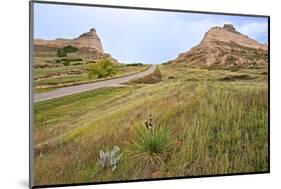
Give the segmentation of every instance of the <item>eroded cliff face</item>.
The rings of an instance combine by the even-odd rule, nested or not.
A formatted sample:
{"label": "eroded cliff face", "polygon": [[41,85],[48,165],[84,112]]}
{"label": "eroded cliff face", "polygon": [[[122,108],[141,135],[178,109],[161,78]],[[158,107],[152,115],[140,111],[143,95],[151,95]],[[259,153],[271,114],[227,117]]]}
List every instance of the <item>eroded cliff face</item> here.
{"label": "eroded cliff face", "polygon": [[179,56],[171,62],[175,64],[181,63],[188,64],[197,64],[206,66],[219,65],[230,65],[230,66],[247,64],[251,65],[262,64],[268,64],[268,49],[267,45],[260,43],[237,31],[232,24],[226,24],[222,27],[212,27],[204,36],[200,43],[196,46],[192,48],[187,52],[179,54]]}
{"label": "eroded cliff face", "polygon": [[69,45],[80,49],[88,52],[94,52],[103,54],[104,52],[103,50],[101,41],[96,32],[95,28],[93,28],[89,31],[87,32],[82,34],[78,37],[73,39],[66,39],[60,38],[53,40],[35,39],[34,41],[34,45],[53,47],[58,48],[62,48]]}

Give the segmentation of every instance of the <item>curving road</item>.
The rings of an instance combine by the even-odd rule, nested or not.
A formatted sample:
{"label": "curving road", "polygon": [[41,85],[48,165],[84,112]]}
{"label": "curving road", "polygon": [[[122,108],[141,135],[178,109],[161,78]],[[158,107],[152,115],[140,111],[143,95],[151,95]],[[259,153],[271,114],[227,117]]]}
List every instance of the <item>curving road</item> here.
{"label": "curving road", "polygon": [[123,83],[127,82],[131,80],[143,77],[150,74],[155,70],[156,66],[157,65],[152,65],[150,68],[142,72],[141,72],[127,76],[121,77],[119,78],[102,81],[84,84],[55,89],[55,90],[47,92],[39,93],[34,94],[34,102],[37,102],[47,100],[64,96],[73,94],[87,91],[100,88],[108,87],[119,86]]}

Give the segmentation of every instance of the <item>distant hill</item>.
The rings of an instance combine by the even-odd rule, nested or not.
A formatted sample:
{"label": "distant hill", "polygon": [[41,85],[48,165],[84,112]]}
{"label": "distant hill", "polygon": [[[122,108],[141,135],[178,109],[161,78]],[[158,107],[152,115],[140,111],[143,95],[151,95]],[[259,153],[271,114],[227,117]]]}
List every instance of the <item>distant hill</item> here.
{"label": "distant hill", "polygon": [[[112,60],[113,62],[118,63],[118,61],[113,58],[112,58],[110,54],[104,52],[101,41],[99,37],[96,32],[96,28],[92,28],[87,32],[82,34],[76,38],[72,39],[56,38],[58,39],[52,40],[38,39],[34,39],[35,53],[38,54],[53,50],[54,51],[68,47],[74,47],[78,49],[82,58],[85,58],[91,60],[102,58],[108,58]],[[83,52],[87,54],[87,57],[83,56]]]}
{"label": "distant hill", "polygon": [[45,46],[58,48],[62,48],[66,46],[72,46],[77,48],[86,50],[90,52],[91,51],[102,53],[104,53],[102,46],[101,41],[96,32],[95,28],[93,28],[89,30],[91,31],[82,34],[78,37],[73,39],[68,39],[60,38],[53,40],[35,39],[34,41],[34,45]]}
{"label": "distant hill", "polygon": [[173,64],[196,64],[205,66],[224,65],[234,66],[237,65],[249,65],[268,64],[268,47],[266,44],[262,44],[237,31],[232,24],[226,24],[225,23],[223,27],[212,27],[204,36],[200,43],[196,46],[192,48],[187,52],[183,53],[180,53],[178,57],[175,60],[169,61]]}

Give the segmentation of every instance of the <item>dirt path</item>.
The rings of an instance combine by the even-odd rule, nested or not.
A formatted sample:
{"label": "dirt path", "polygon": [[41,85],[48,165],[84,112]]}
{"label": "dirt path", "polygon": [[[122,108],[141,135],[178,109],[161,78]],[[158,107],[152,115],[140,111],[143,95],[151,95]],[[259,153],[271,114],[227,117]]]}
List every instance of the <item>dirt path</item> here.
{"label": "dirt path", "polygon": [[34,94],[33,96],[34,102],[37,102],[47,100],[64,96],[73,94],[87,91],[100,88],[108,87],[119,86],[123,83],[127,82],[131,80],[143,77],[150,74],[155,70],[156,66],[157,65],[152,65],[150,68],[142,72],[137,73],[132,75],[126,76],[119,78],[108,80],[91,83],[61,88],[56,89],[52,91]]}

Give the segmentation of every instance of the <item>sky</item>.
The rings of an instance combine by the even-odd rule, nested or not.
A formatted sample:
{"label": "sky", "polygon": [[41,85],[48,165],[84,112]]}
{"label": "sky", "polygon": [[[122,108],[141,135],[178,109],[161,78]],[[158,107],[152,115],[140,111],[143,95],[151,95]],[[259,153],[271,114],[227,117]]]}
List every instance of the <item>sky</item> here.
{"label": "sky", "polygon": [[222,27],[226,23],[235,25],[236,30],[262,43],[267,43],[268,35],[268,27],[267,18],[258,17],[235,16],[186,13],[140,10],[124,9],[93,7],[45,4],[35,3],[34,10],[34,38],[48,39],[65,38],[74,38],[94,27],[101,40],[104,51],[110,54],[120,62],[130,63],[137,62],[142,62],[148,64],[159,64],[176,58],[179,53],[187,51],[201,41],[204,35],[211,27],[218,26]]}

